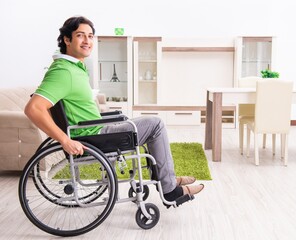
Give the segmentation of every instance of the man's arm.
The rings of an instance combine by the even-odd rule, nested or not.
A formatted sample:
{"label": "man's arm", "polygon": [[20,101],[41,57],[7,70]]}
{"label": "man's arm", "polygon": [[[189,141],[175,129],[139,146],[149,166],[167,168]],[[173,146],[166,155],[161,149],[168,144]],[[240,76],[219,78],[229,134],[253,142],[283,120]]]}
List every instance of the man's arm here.
{"label": "man's arm", "polygon": [[80,142],[72,140],[57,126],[50,115],[49,110],[52,106],[51,102],[46,99],[42,97],[37,95],[33,95],[29,102],[27,104],[24,111],[28,118],[39,128],[49,136],[54,139],[61,143],[64,150],[70,154],[83,154],[83,151],[86,147],[81,144]]}

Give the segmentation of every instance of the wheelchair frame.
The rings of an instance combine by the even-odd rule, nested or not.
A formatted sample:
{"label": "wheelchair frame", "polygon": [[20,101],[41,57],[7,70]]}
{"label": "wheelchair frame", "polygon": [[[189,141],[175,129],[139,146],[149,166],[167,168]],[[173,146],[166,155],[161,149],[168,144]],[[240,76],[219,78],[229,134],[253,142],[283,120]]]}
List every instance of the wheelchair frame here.
{"label": "wheelchair frame", "polygon": [[[130,132],[119,133],[119,138],[123,137],[111,151],[104,152],[104,144],[98,147],[88,142],[89,137],[96,138],[113,137],[114,133],[72,138],[81,142],[88,148],[82,156],[67,154],[59,143],[50,138],[46,139],[40,146],[26,165],[19,181],[19,200],[25,214],[33,224],[42,230],[51,234],[61,236],[76,236],[92,230],[102,223],[108,216],[116,203],[122,203],[131,201],[137,204],[136,222],[142,229],[151,229],[158,223],[160,216],[159,208],[155,204],[145,202],[149,194],[149,189],[148,185],[152,184],[156,186],[162,201],[167,207],[176,207],[187,201],[192,200],[193,196],[185,195],[171,202],[165,199],[158,177],[155,158],[147,152],[141,154],[137,136],[137,128],[135,124],[120,112],[116,111],[102,114],[103,119],[81,122],[77,125],[69,126],[64,111],[61,101],[51,109],[53,119],[60,128],[70,136],[70,130],[105,125],[127,123],[132,125],[134,131]],[[120,165],[120,171],[125,166],[127,160],[132,160],[132,168],[129,179],[119,180],[115,172],[115,164]],[[98,171],[97,180],[81,176],[81,169],[86,166],[97,167]],[[128,197],[120,198],[117,184],[130,182],[130,188],[128,192]],[[69,176],[62,176],[55,179],[56,173],[69,168]],[[151,179],[143,181],[142,168],[147,168]],[[44,171],[44,165],[49,164],[53,158],[56,162],[50,168],[49,172]],[[147,166],[142,166],[141,158],[146,158]],[[138,172],[138,180],[134,179]]]}

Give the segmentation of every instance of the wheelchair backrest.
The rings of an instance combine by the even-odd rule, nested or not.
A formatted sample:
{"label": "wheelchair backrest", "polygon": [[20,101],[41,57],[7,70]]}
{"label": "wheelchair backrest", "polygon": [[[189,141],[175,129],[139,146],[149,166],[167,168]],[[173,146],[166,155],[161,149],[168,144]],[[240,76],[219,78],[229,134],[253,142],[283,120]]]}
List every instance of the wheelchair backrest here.
{"label": "wheelchair backrest", "polygon": [[67,117],[66,116],[63,103],[61,99],[60,101],[56,103],[53,107],[50,108],[51,115],[54,121],[60,129],[67,133],[67,127],[69,126]]}

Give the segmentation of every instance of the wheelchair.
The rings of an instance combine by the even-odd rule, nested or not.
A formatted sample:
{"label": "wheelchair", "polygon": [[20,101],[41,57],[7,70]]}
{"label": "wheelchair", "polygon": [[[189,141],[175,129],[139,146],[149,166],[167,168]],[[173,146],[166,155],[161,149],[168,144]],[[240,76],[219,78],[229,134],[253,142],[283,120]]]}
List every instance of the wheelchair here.
{"label": "wheelchair", "polygon": [[[87,147],[82,155],[71,155],[65,152],[60,144],[49,137],[42,143],[26,165],[20,178],[18,191],[20,204],[27,218],[36,226],[47,233],[59,236],[76,236],[89,232],[101,224],[108,216],[116,203],[122,203],[131,201],[135,203],[137,207],[135,218],[139,227],[145,229],[151,229],[157,224],[160,218],[160,212],[157,206],[151,203],[146,203],[149,193],[149,185],[155,185],[162,201],[167,207],[177,207],[185,202],[194,199],[194,196],[184,195],[174,201],[167,201],[164,197],[161,185],[158,176],[155,159],[149,153],[147,148],[138,145],[137,129],[134,123],[118,111],[102,113],[102,119],[82,122],[70,127],[64,111],[62,100],[50,109],[53,120],[60,128],[70,136],[70,131],[74,129],[91,127],[100,125],[128,123],[133,126],[133,131],[77,137],[72,138],[79,141]],[[116,168],[122,173],[125,171],[128,160],[132,163],[126,179],[118,179]],[[121,197],[118,190],[121,183],[128,183],[130,187],[126,197]],[[145,168],[151,179],[144,180],[142,174]],[[88,171],[95,169],[95,176]]]}

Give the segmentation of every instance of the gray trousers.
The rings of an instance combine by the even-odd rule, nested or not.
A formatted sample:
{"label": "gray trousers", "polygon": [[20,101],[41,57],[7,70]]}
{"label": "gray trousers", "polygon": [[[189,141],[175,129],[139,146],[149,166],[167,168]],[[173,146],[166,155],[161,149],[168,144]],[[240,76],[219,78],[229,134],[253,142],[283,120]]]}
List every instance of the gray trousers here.
{"label": "gray trousers", "polygon": [[[163,122],[160,118],[156,117],[140,117],[131,119],[135,124],[138,131],[138,137],[139,145],[147,144],[150,154],[156,159],[159,177],[162,187],[164,193],[168,193],[174,190],[176,186],[176,178],[174,170],[174,165],[171,153],[170,145],[168,139],[167,132],[165,126]],[[125,123],[120,123],[122,124],[110,125],[105,126],[101,129],[101,133],[112,133],[126,131],[130,131],[133,129],[131,124]]]}

